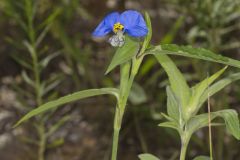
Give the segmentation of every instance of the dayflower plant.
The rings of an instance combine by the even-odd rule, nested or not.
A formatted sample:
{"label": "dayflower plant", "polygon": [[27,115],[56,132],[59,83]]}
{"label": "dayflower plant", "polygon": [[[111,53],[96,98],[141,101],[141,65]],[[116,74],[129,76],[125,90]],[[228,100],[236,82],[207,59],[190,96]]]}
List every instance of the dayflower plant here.
{"label": "dayflower plant", "polygon": [[129,36],[136,37],[142,37],[147,35],[148,31],[148,29],[145,21],[141,13],[138,12],[133,10],[127,10],[121,14],[117,12],[113,12],[107,15],[100,23],[94,31],[93,34],[94,37],[101,37],[106,35],[112,32],[116,35],[111,36],[109,40],[109,41],[112,46],[119,46],[119,47],[123,46],[124,42],[124,33],[128,34]]}
{"label": "dayflower plant", "polygon": [[[199,103],[192,103],[195,105],[188,105],[189,97],[192,98],[198,102],[199,98],[206,89],[207,85],[199,85],[199,92],[194,92],[187,85],[184,78],[176,68],[176,67],[167,54],[171,54],[200,59],[224,64],[240,68],[240,61],[225,57],[202,48],[195,48],[188,46],[180,46],[172,44],[165,44],[149,47],[152,34],[151,23],[149,15],[145,13],[145,20],[139,12],[131,10],[127,10],[121,14],[117,12],[110,13],[102,20],[93,33],[93,37],[102,37],[112,32],[115,34],[108,40],[112,45],[118,47],[106,72],[108,73],[117,66],[120,66],[120,83],[119,88],[111,88],[89,89],[81,91],[78,91],[72,94],[64,96],[56,100],[46,103],[31,111],[18,121],[15,126],[16,126],[32,117],[55,108],[61,105],[78,100],[94,96],[109,94],[116,97],[116,104],[114,121],[113,126],[113,136],[111,160],[117,160],[117,156],[119,135],[126,106],[134,79],[137,74],[145,55],[150,55],[154,56],[162,66],[164,70],[168,73],[171,88],[175,96],[171,97],[176,98],[181,102],[173,101],[174,99],[168,102],[174,104],[175,110],[178,113],[176,117],[181,117],[180,126],[181,129],[185,129],[186,122],[192,118],[188,116],[194,113],[192,109],[198,109]],[[147,160],[154,159],[154,157],[150,155],[140,155],[141,160]],[[182,157],[181,155],[181,160],[185,160],[185,155],[186,147],[184,147]],[[221,83],[212,88],[218,91],[219,85],[224,85]],[[138,37],[145,37],[143,42],[138,41]],[[178,111],[179,107],[184,109],[181,115]],[[185,137],[186,132],[180,132],[181,136]],[[240,137],[239,132],[236,132],[236,137]],[[232,127],[238,128],[238,124]],[[205,90],[201,88],[205,86]],[[193,93],[197,95],[191,96]]]}

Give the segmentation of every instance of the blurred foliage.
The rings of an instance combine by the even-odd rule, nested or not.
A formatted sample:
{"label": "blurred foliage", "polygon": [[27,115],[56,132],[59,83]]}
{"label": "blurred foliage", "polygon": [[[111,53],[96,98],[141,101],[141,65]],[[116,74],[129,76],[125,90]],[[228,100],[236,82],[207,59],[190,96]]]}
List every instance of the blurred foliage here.
{"label": "blurred foliage", "polygon": [[[240,2],[235,0],[158,0],[141,1],[133,0],[106,0],[99,2],[92,0],[33,0],[35,6],[25,9],[24,0],[0,0],[0,53],[1,57],[0,64],[2,77],[13,77],[13,81],[9,87],[14,89],[22,109],[12,109],[16,116],[15,120],[37,104],[34,86],[34,77],[32,59],[29,53],[30,48],[28,44],[32,44],[33,38],[36,43],[39,62],[39,69],[41,73],[42,97],[45,102],[54,99],[60,95],[81,89],[106,86],[114,86],[119,79],[117,70],[107,76],[103,75],[110,62],[113,50],[110,46],[103,41],[92,39],[91,32],[100,20],[107,12],[132,8],[139,10],[147,10],[150,14],[153,24],[153,43],[168,43],[189,44],[209,48],[214,51],[234,58],[239,59],[240,46],[239,42],[240,32]],[[168,83],[166,74],[158,66],[152,57],[147,57],[144,62],[130,96],[129,111],[125,118],[123,134],[121,142],[120,159],[135,159],[136,153],[149,151],[162,159],[175,158],[180,144],[175,133],[168,129],[158,130],[157,125],[163,118],[160,112],[167,111],[164,105],[167,100],[164,88]],[[78,109],[61,110],[52,113],[46,123],[48,129],[55,122],[63,123],[59,119],[66,114],[75,115],[78,110],[82,110],[86,121],[96,128],[94,133],[95,141],[100,139],[102,132],[107,132],[110,136],[111,130],[106,127],[112,117],[107,117],[99,113],[112,112],[112,108],[102,107],[100,111],[91,107],[88,111],[75,107]],[[211,73],[219,69],[220,66],[196,60],[177,58],[176,62],[178,66],[184,73],[185,78],[192,84],[206,76],[207,72]],[[218,160],[236,160],[240,158],[239,143],[234,142],[230,137],[224,135],[224,130],[219,129],[216,133],[220,136],[220,145],[218,137],[213,141],[215,152],[218,156]],[[102,146],[93,146],[87,149],[88,156],[80,151],[85,151],[82,146],[91,142],[80,143],[77,147],[64,144],[65,148],[78,149],[79,154],[71,153],[81,159],[102,159],[110,154],[101,151],[111,147],[108,141],[101,140]],[[239,112],[239,84],[224,90],[224,94],[217,99],[212,100],[213,105],[217,106],[225,104],[227,108],[234,105]],[[208,155],[207,145],[206,131],[200,131],[193,137],[192,152],[188,154],[192,158],[198,155]],[[38,138],[36,133],[32,131],[32,127],[26,127],[26,136],[31,135],[34,139],[34,143]],[[49,148],[63,142],[60,138],[54,143],[49,143]],[[95,106],[108,105],[104,100],[100,100]],[[76,135],[86,134],[84,130],[74,130]],[[57,153],[57,149],[47,151],[47,156]],[[27,16],[26,12],[34,12],[33,18]],[[165,139],[167,133],[172,134],[172,139]],[[28,22],[34,20],[34,24],[32,30]],[[100,154],[95,157],[90,151],[98,152]],[[11,154],[11,150],[5,153],[0,148],[0,153]],[[86,102],[90,107],[93,102]],[[70,153],[62,148],[63,153]],[[2,82],[1,86],[9,86]],[[77,106],[82,104],[72,104]],[[97,124],[91,121],[95,120]]]}

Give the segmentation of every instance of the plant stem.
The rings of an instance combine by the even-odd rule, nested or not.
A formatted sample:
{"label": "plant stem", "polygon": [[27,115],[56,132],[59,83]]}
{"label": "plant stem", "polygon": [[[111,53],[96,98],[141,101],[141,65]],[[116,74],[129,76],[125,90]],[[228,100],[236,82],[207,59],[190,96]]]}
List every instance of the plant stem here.
{"label": "plant stem", "polygon": [[119,134],[121,127],[122,116],[120,110],[119,106],[116,106],[115,116],[114,121],[114,129],[113,140],[112,151],[112,155],[111,160],[116,160],[117,158],[118,143],[119,141]]}
{"label": "plant stem", "polygon": [[[213,160],[213,156],[212,141],[212,136],[211,121],[211,112],[210,99],[210,95],[208,91],[208,121],[209,135],[209,142],[210,156],[210,160]],[[209,88],[209,83],[208,85],[208,90]],[[209,78],[209,75],[208,76]]]}
{"label": "plant stem", "polygon": [[38,160],[43,160],[45,159],[44,154],[44,153],[46,149],[46,140],[45,127],[43,123],[39,125],[39,130],[38,128],[39,134],[39,139],[40,137],[39,143],[38,156]]}
{"label": "plant stem", "polygon": [[[111,160],[117,160],[117,156],[119,137],[119,133],[121,128],[122,122],[123,117],[126,106],[127,100],[130,93],[131,88],[136,74],[137,74],[138,70],[143,58],[143,55],[142,57],[136,58],[134,57],[132,60],[132,67],[130,62],[127,62],[121,65],[121,70],[120,89],[120,97],[117,105],[116,108],[114,120],[114,132],[113,136],[112,155]],[[131,73],[130,71],[131,69]]]}
{"label": "plant stem", "polygon": [[129,78],[129,72],[131,67],[130,62],[126,62],[119,67],[121,67],[121,71],[120,88],[120,97],[117,105],[116,108],[114,120],[114,129],[113,140],[112,151],[112,155],[111,160],[116,160],[117,158],[117,154],[119,138],[119,134],[121,127],[123,115],[124,113],[127,100],[128,94],[126,93],[128,89],[129,85],[128,86]]}
{"label": "plant stem", "polygon": [[34,9],[34,3],[31,1],[25,0],[25,12],[27,20],[27,34],[30,43],[27,44],[27,46],[32,58],[33,67],[33,71],[35,83],[35,87],[36,101],[38,106],[41,105],[42,101],[40,87],[41,84],[40,79],[40,75],[38,58],[36,44],[36,39],[35,35],[36,33],[34,27],[34,18],[35,14]]}
{"label": "plant stem", "polygon": [[[39,60],[38,55],[37,48],[36,31],[34,25],[35,10],[36,5],[35,1],[25,0],[25,12],[27,20],[26,22],[27,30],[26,30],[29,41],[25,43],[25,44],[29,51],[32,59],[33,70],[32,70],[34,78],[34,82],[35,96],[36,105],[39,106],[41,105],[43,100],[41,86],[41,81],[40,77],[41,73],[39,66]],[[39,137],[38,144],[38,160],[44,160],[45,158],[44,154],[46,149],[46,145],[47,139],[45,124],[45,123],[41,116],[37,121],[36,127],[38,132]]]}
{"label": "plant stem", "polygon": [[112,151],[112,155],[111,159],[114,160],[118,159],[117,158],[118,143],[119,139],[119,131],[121,130],[118,130],[114,129],[113,142]]}
{"label": "plant stem", "polygon": [[180,160],[185,160],[186,156],[186,153],[189,142],[191,136],[189,134],[183,133],[183,135],[181,135],[181,147]]}
{"label": "plant stem", "polygon": [[[40,73],[39,66],[39,62],[37,53],[36,49],[35,42],[36,41],[32,40],[31,45],[31,49],[29,50],[32,58],[33,68],[35,90],[36,102],[37,106],[40,106],[42,104],[41,87]],[[39,126],[38,130],[39,134],[39,143],[38,156],[38,160],[44,160],[44,154],[46,147],[46,139],[44,122],[41,121],[43,121],[40,117],[39,122]]]}
{"label": "plant stem", "polygon": [[33,62],[33,68],[34,74],[35,84],[36,100],[38,106],[40,106],[42,104],[42,100],[40,86],[41,86],[40,77],[39,65],[38,58],[35,47],[34,45],[32,46],[33,50],[32,56]]}
{"label": "plant stem", "polygon": [[[32,53],[33,65],[33,69],[35,81],[35,85],[36,101],[36,102],[39,107],[42,103],[42,99],[40,86],[41,86],[40,76],[39,65],[38,58],[35,46],[34,47],[34,43],[32,47],[33,49]],[[44,160],[45,158],[44,154],[46,149],[46,142],[47,140],[45,132],[45,128],[43,120],[40,117],[39,121],[40,121],[38,125],[39,125],[38,131],[39,137],[39,141],[38,156],[38,160]]]}
{"label": "plant stem", "polygon": [[181,148],[180,159],[181,160],[185,160],[187,147],[186,145],[182,144]]}

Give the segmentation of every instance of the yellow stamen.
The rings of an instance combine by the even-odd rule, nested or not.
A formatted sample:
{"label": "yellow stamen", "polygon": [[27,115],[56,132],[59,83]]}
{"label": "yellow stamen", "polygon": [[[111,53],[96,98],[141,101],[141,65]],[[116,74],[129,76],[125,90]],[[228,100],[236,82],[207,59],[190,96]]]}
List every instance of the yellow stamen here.
{"label": "yellow stamen", "polygon": [[115,23],[113,27],[113,29],[114,33],[118,33],[116,32],[121,31],[124,29],[124,26],[118,22],[119,23]]}

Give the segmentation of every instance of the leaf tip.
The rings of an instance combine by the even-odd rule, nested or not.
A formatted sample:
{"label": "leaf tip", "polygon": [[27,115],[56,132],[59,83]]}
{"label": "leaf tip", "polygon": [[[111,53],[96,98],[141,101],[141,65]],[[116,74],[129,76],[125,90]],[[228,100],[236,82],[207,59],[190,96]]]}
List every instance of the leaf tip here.
{"label": "leaf tip", "polygon": [[15,123],[12,127],[12,128],[16,128],[17,127],[26,120],[24,116],[23,118],[22,118]]}
{"label": "leaf tip", "polygon": [[222,69],[226,70],[228,67],[228,65],[227,65]]}
{"label": "leaf tip", "polygon": [[112,70],[107,69],[104,74],[105,75],[106,75]]}
{"label": "leaf tip", "polygon": [[21,122],[17,121],[19,122],[17,122],[12,126],[12,130],[13,129],[19,126]]}

